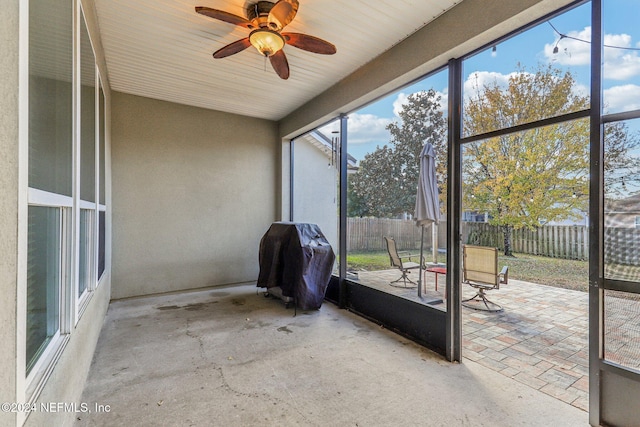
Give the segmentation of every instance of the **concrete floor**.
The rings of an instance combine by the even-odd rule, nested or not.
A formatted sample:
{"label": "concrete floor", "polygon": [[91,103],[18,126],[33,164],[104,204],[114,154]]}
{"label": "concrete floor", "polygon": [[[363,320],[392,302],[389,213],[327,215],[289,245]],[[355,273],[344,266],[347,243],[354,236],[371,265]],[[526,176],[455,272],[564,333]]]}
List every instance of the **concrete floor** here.
{"label": "concrete floor", "polygon": [[278,300],[264,298],[253,284],[233,287],[112,302],[105,321],[82,400],[91,405],[108,405],[108,411],[81,414],[76,424],[80,426],[148,425],[261,426],[388,426],[409,425],[432,426],[588,426],[588,413],[469,360],[461,364],[450,364],[438,355],[349,312],[326,302],[319,311],[298,312],[297,317]]}

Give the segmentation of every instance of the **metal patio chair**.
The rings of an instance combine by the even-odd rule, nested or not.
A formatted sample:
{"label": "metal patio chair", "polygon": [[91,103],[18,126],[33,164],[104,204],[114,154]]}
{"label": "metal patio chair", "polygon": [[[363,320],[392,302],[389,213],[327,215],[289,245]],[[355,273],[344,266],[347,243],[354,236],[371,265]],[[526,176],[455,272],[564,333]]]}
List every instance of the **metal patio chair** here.
{"label": "metal patio chair", "polygon": [[384,238],[390,259],[391,266],[399,269],[402,273],[401,277],[394,281],[390,282],[390,286],[398,286],[393,284],[403,281],[405,289],[407,286],[407,282],[414,284],[410,287],[416,287],[417,283],[411,280],[408,276],[411,270],[420,269],[420,264],[411,260],[414,258],[419,258],[419,255],[414,255],[407,251],[398,251],[396,243],[393,237],[384,237]]}
{"label": "metal patio chair", "polygon": [[508,267],[504,266],[501,271],[498,271],[498,252],[497,248],[470,245],[463,245],[463,256],[462,283],[467,284],[473,288],[477,289],[477,293],[471,298],[462,301],[463,306],[475,309],[493,312],[502,310],[501,306],[487,299],[485,291],[499,289],[500,284],[508,284]]}

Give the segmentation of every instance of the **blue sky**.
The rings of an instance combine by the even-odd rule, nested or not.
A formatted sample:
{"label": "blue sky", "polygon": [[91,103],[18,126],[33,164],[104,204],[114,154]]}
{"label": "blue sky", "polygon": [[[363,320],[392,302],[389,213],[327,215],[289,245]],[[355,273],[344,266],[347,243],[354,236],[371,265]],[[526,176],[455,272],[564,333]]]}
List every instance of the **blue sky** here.
{"label": "blue sky", "polygon": [[[539,64],[551,63],[564,70],[571,70],[578,83],[577,91],[588,94],[590,75],[590,3],[550,19],[551,25],[545,22],[497,45],[495,52],[490,48],[464,61],[463,75],[465,95],[469,95],[476,82],[490,81],[505,85],[510,74],[516,72],[516,64],[520,63],[529,71],[535,70]],[[625,49],[605,48],[604,61],[604,100],[608,113],[640,109],[640,31],[636,20],[640,13],[640,0],[606,0],[604,15],[605,45],[617,46]],[[384,98],[349,115],[348,152],[359,160],[377,147],[389,143],[389,135],[385,128],[388,123],[398,120],[397,112],[408,95],[418,91],[433,88],[443,96],[443,109],[445,108],[448,79],[446,71],[431,76],[411,86],[395,92]],[[640,130],[640,123],[628,122],[634,131]],[[558,53],[552,53],[557,44]],[[558,32],[568,36],[561,38]]]}

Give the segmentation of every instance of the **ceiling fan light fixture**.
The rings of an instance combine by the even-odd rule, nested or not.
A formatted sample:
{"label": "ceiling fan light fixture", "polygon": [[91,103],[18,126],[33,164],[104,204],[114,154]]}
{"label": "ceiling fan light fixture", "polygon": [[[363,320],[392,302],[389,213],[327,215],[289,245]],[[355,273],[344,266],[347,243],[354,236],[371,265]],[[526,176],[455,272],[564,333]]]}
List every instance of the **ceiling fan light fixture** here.
{"label": "ceiling fan light fixture", "polygon": [[277,32],[264,28],[253,30],[249,36],[250,42],[258,51],[262,56],[269,57],[276,53],[284,47],[285,41],[283,37]]}
{"label": "ceiling fan light fixture", "polygon": [[210,18],[250,30],[249,36],[233,42],[219,49],[213,53],[213,59],[220,59],[239,53],[252,46],[265,58],[265,68],[268,57],[274,70],[279,77],[284,80],[289,78],[290,70],[287,58],[283,48],[287,44],[302,50],[323,55],[331,55],[336,53],[336,47],[332,44],[315,36],[293,32],[280,33],[296,16],[299,5],[299,0],[278,0],[277,2],[248,0],[249,4],[246,8],[246,18],[225,11],[202,6],[195,6],[195,12]]}

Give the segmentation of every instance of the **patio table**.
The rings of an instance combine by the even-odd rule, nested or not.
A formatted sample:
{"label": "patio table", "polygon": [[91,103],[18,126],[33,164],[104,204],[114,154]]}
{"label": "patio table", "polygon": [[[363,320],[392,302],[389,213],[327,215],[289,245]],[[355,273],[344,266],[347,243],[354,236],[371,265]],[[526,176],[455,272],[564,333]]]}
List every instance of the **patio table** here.
{"label": "patio table", "polygon": [[[430,272],[435,274],[435,289],[437,292],[438,288],[438,274],[446,275],[447,271],[446,267],[430,267],[425,270],[425,276],[426,276],[426,272]],[[425,283],[426,281],[426,277],[425,278]]]}

